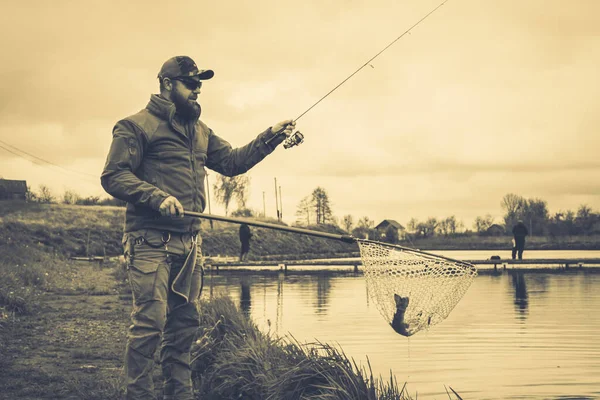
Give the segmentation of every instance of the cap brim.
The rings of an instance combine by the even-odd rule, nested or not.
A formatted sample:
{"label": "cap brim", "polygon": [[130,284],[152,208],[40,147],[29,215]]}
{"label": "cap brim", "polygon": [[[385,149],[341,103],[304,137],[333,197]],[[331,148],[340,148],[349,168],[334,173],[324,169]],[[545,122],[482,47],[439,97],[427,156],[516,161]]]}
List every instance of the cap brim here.
{"label": "cap brim", "polygon": [[213,78],[214,74],[214,71],[212,70],[200,70],[198,75],[193,75],[198,78],[200,80],[207,80]]}

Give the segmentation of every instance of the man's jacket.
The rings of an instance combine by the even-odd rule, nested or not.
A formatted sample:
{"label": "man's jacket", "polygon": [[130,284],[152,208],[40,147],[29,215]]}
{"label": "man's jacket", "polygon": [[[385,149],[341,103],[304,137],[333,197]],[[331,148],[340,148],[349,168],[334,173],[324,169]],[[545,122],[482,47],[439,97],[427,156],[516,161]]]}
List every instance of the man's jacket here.
{"label": "man's jacket", "polygon": [[118,122],[113,129],[113,139],[104,169],[101,176],[101,183],[106,192],[119,199],[127,201],[125,232],[148,228],[178,232],[191,232],[199,230],[200,222],[197,218],[186,217],[182,218],[162,217],[158,212],[160,204],[170,195],[178,199],[186,211],[203,212],[206,204],[205,189],[205,167],[229,177],[244,173],[266,157],[285,137],[278,137],[267,145],[266,141],[274,135],[269,128],[248,144],[234,150],[229,143],[218,136],[199,119],[184,125],[175,116],[175,104],[157,95],[152,95],[147,107],[139,112]]}
{"label": "man's jacket", "polygon": [[524,238],[528,235],[528,231],[526,227],[523,223],[517,223],[513,228],[512,232],[515,238]]}

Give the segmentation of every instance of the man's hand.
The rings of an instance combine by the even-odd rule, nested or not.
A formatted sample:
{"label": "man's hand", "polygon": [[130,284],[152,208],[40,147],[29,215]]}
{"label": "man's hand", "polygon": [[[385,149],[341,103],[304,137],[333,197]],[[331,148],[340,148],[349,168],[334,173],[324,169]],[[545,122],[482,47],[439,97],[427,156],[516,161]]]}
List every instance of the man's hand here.
{"label": "man's hand", "polygon": [[169,196],[160,204],[159,209],[161,215],[166,216],[177,216],[183,218],[184,214],[184,209],[180,202],[173,196]]}
{"label": "man's hand", "polygon": [[276,124],[271,128],[273,133],[278,133],[281,129],[280,133],[284,133],[288,138],[291,135],[295,127],[295,123],[294,120],[290,119],[289,120],[285,120],[280,122]]}

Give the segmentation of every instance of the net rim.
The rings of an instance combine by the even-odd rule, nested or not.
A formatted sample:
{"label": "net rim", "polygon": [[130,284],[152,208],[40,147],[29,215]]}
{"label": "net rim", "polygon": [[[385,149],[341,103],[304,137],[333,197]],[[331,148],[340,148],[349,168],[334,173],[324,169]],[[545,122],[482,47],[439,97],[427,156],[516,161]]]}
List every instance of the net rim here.
{"label": "net rim", "polygon": [[452,258],[439,255],[411,248],[384,242],[375,241],[367,239],[360,239],[355,239],[358,244],[362,243],[369,244],[373,244],[394,249],[399,249],[405,252],[412,253],[432,259],[442,259],[462,266],[471,269],[477,274],[477,268],[472,264],[468,262],[454,259]]}

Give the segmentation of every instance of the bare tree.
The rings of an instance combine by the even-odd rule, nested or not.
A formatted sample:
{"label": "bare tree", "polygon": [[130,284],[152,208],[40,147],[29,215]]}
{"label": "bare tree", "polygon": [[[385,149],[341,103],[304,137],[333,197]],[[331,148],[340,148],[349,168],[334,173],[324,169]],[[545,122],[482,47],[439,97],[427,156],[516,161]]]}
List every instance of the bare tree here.
{"label": "bare tree", "polygon": [[419,225],[419,221],[415,218],[411,218],[408,223],[407,225],[407,229],[409,232],[416,233],[417,231],[417,226]]}
{"label": "bare tree", "polygon": [[438,227],[439,232],[445,236],[455,235],[458,229],[462,227],[462,223],[456,220],[456,216],[451,216],[439,222]]}
{"label": "bare tree", "polygon": [[486,216],[485,217],[477,216],[474,222],[473,226],[475,230],[477,233],[481,233],[486,232],[489,228],[494,223],[494,219],[490,214],[486,214]]}
{"label": "bare tree", "polygon": [[297,206],[296,215],[298,217],[297,222],[300,225],[310,225],[311,219],[311,211],[313,207],[312,203],[312,199],[307,196],[303,198]]}
{"label": "bare tree", "polygon": [[314,207],[316,216],[316,224],[323,224],[332,220],[332,213],[329,198],[325,190],[325,189],[318,187],[312,192],[312,203]]}
{"label": "bare tree", "polygon": [[515,215],[522,211],[526,203],[525,199],[521,196],[515,194],[509,193],[503,197],[501,205],[505,210],[507,214]]}
{"label": "bare tree", "polygon": [[503,197],[501,204],[502,207],[505,211],[504,221],[507,229],[510,230],[518,220],[523,218],[523,213],[526,207],[527,202],[526,199],[521,196],[515,194],[509,193]]}
{"label": "bare tree", "polygon": [[245,205],[247,197],[247,193],[249,186],[249,179],[247,176],[241,175],[230,177],[218,174],[217,177],[216,182],[213,187],[215,197],[217,201],[225,206],[225,214],[228,215],[229,206],[233,198],[235,197],[240,208],[245,208]]}
{"label": "bare tree", "polygon": [[587,233],[591,230],[591,228],[595,221],[593,210],[588,206],[583,204],[579,206],[576,214],[575,221],[576,225],[582,232]]}
{"label": "bare tree", "polygon": [[417,226],[417,233],[421,236],[425,238],[434,235],[437,227],[438,223],[437,219],[433,217],[429,217],[426,222],[420,223]]}
{"label": "bare tree", "polygon": [[69,190],[66,190],[63,195],[63,203],[66,204],[77,204],[78,202],[81,198],[78,194],[73,191]]}
{"label": "bare tree", "polygon": [[360,228],[373,229],[374,225],[374,221],[370,220],[369,217],[365,217],[367,216],[360,218],[357,224],[357,227]]}
{"label": "bare tree", "polygon": [[356,226],[352,231],[352,235],[356,237],[363,238],[367,238],[371,235],[377,235],[377,233],[373,231],[374,225],[374,221],[371,220],[366,216],[359,219]]}
{"label": "bare tree", "polygon": [[37,198],[40,203],[53,203],[55,200],[55,198],[48,186],[44,185],[45,184],[40,184],[39,187],[39,192],[37,196]]}
{"label": "bare tree", "polygon": [[342,224],[346,232],[351,232],[353,225],[353,219],[352,215],[345,215],[342,220]]}
{"label": "bare tree", "polygon": [[234,177],[236,181],[235,196],[238,203],[238,207],[241,209],[245,209],[249,191],[250,183],[250,178],[246,175],[239,175]]}
{"label": "bare tree", "polygon": [[27,187],[26,197],[26,201],[29,202],[34,202],[38,201],[38,195],[33,191],[29,185]]}

